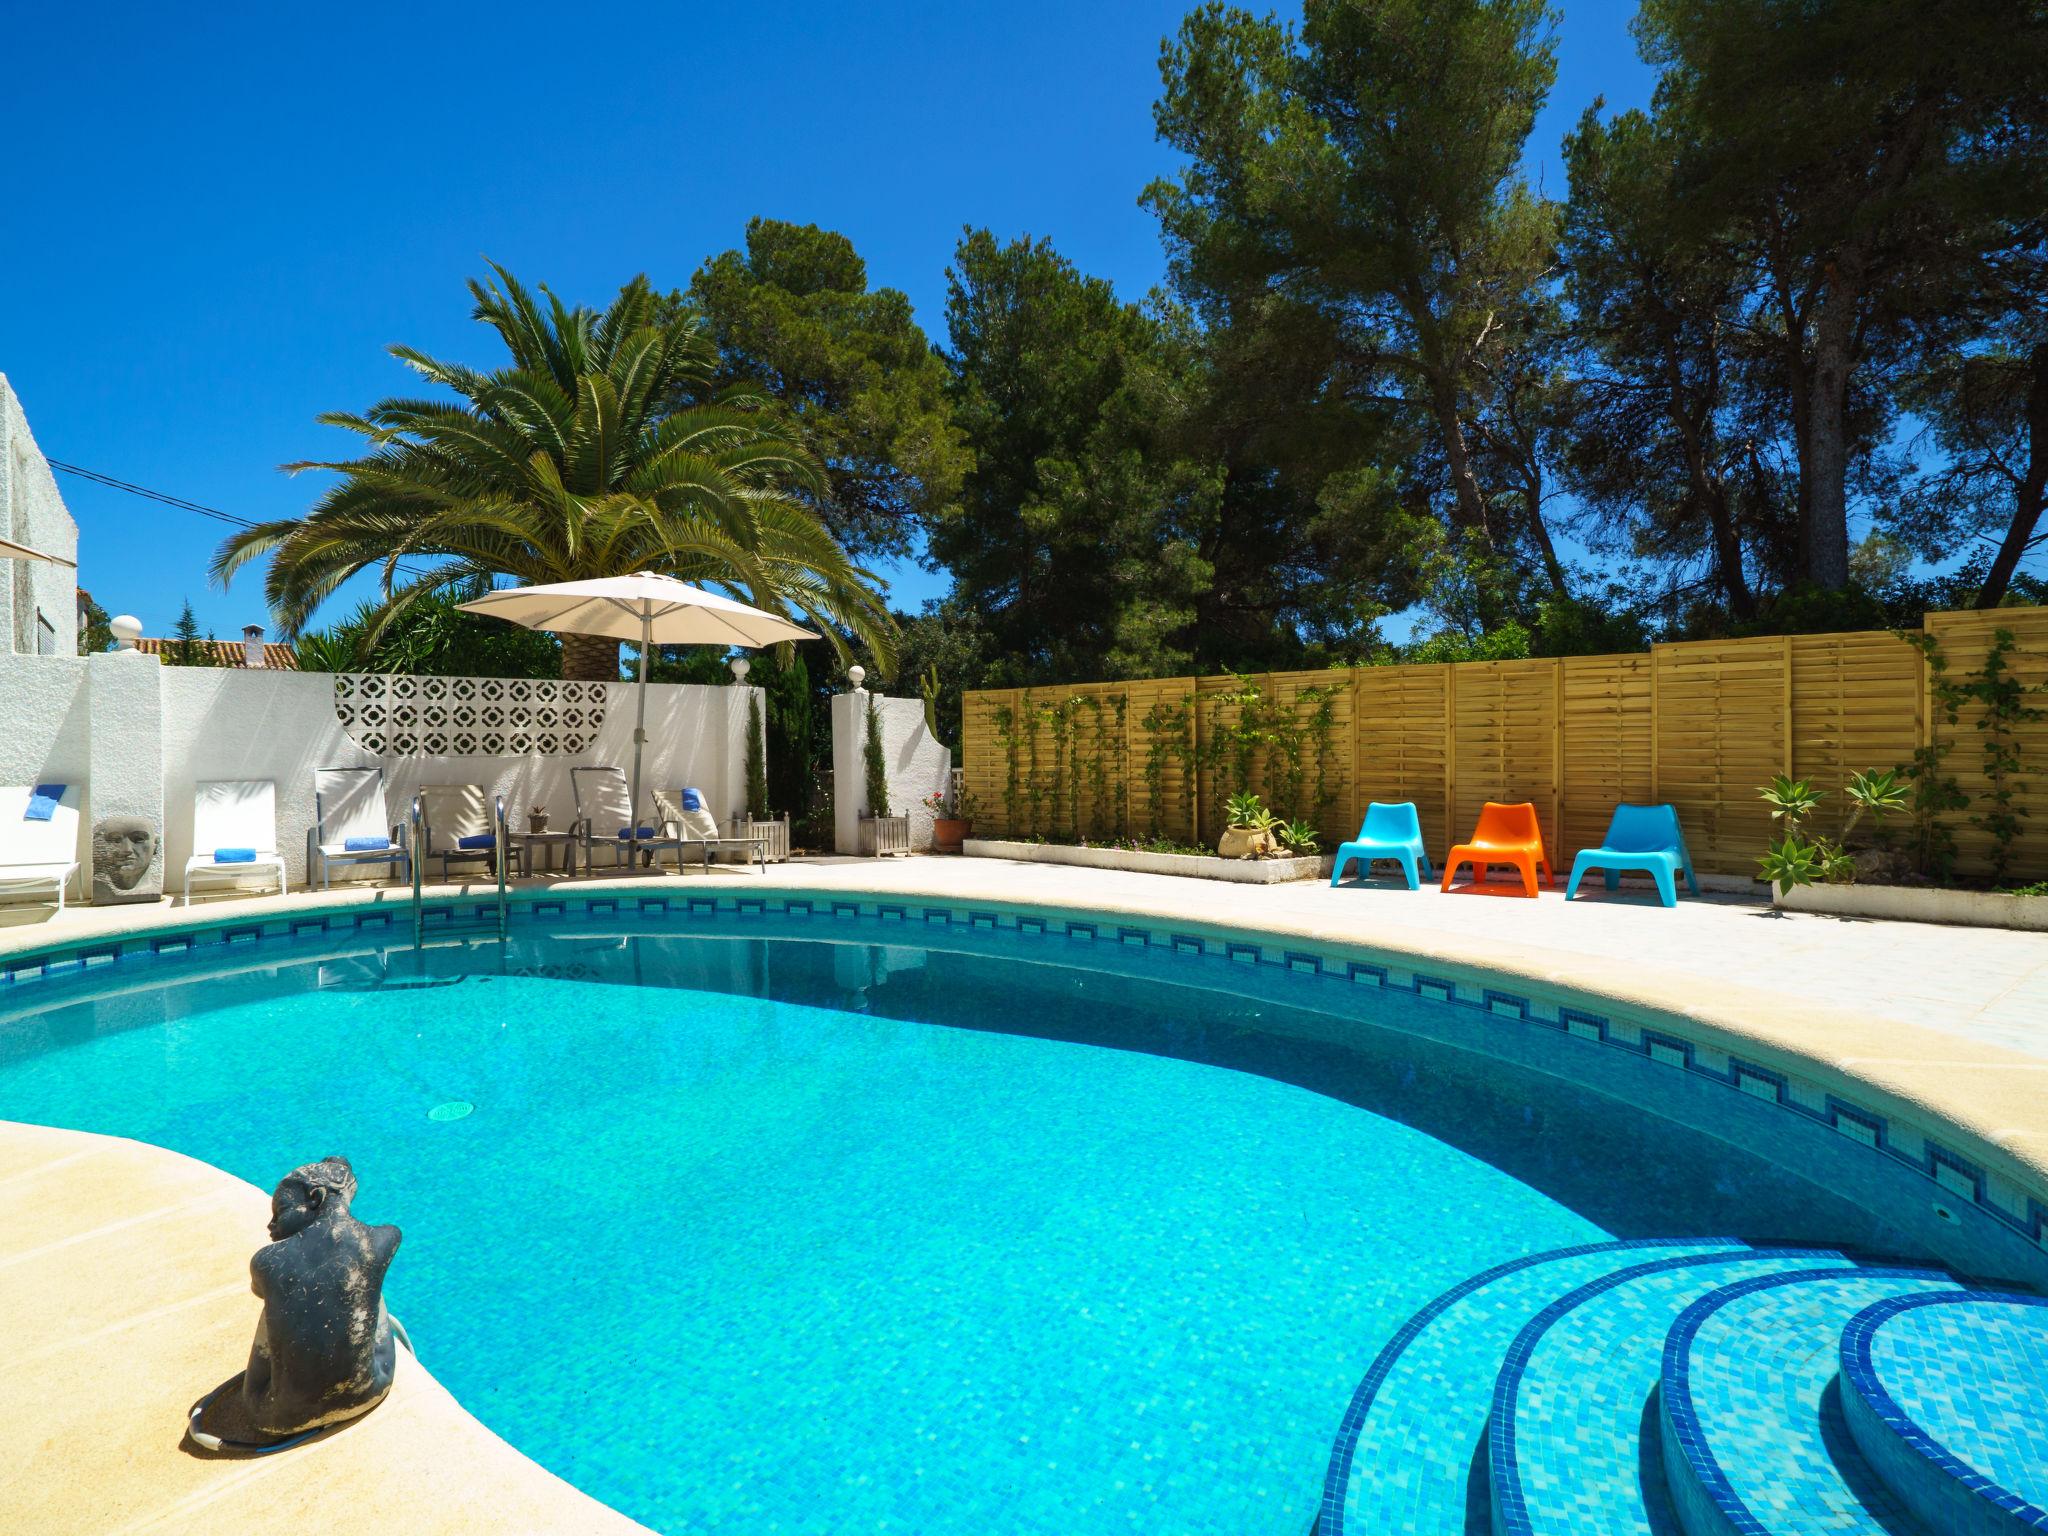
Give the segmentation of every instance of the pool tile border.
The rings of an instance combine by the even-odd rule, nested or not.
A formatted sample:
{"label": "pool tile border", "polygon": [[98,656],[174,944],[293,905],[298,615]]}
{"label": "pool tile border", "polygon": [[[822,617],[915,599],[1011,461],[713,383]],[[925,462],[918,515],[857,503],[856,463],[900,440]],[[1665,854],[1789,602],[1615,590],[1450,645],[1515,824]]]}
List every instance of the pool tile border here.
{"label": "pool tile border", "polygon": [[[1224,990],[1243,985],[1242,968],[1250,967],[1310,988],[1367,986],[1474,1011],[1488,1024],[1548,1031],[1654,1063],[1779,1108],[1803,1122],[1828,1129],[1925,1178],[1939,1194],[1968,1203],[2048,1254],[2048,1203],[1943,1141],[1939,1133],[1848,1097],[1831,1087],[1670,1032],[1669,1023],[1592,1010],[1491,984],[1477,985],[1331,950],[1304,948],[1300,939],[1190,933],[1178,928],[1141,926],[1119,917],[1029,913],[920,899],[882,900],[796,894],[643,895],[628,893],[515,898],[509,911],[513,933],[526,921],[599,917],[657,922],[802,921],[841,931],[847,921],[869,920],[1039,941],[1145,951],[1213,965]],[[295,912],[254,921],[244,916],[179,930],[104,937],[0,957],[0,1011],[30,1005],[33,995],[15,989],[135,963],[170,963],[310,937],[403,936],[404,914],[391,908],[339,907],[320,913]],[[426,903],[422,925],[431,942],[495,936],[497,905],[491,900],[443,899]]]}

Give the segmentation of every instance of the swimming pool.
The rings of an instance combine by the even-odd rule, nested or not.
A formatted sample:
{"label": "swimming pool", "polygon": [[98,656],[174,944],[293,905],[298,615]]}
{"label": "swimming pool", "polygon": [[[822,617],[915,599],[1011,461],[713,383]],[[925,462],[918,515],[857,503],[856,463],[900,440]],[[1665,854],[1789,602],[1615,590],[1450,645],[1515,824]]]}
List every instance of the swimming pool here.
{"label": "swimming pool", "polygon": [[402,931],[308,921],[67,961],[21,992],[0,1035],[0,1116],[135,1136],[199,1156],[266,1187],[289,1166],[337,1150],[357,1164],[361,1215],[406,1229],[388,1293],[428,1364],[471,1410],[533,1458],[656,1529],[1239,1533],[1302,1532],[1315,1512],[1334,1431],[1366,1366],[1411,1313],[1468,1275],[1533,1252],[1616,1237],[1726,1235],[1911,1246],[1827,1167],[1810,1182],[1668,1116],[1621,1112],[1605,1062],[1582,1061],[1569,1083],[1505,1042],[1456,1044],[1503,996],[1254,944],[1093,920],[837,902],[646,904],[614,899],[526,906],[505,943],[441,925],[419,953]]}

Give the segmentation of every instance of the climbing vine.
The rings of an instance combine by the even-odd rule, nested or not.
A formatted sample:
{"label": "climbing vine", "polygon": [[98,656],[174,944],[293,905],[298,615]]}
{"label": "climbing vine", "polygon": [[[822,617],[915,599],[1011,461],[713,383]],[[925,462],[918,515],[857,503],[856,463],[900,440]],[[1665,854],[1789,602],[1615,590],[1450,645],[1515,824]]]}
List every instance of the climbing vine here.
{"label": "climbing vine", "polygon": [[[1989,788],[1976,801],[1983,807],[1968,820],[1992,838],[1991,871],[1994,882],[2006,881],[2027,808],[2017,802],[2025,787],[2016,777],[2022,766],[2017,727],[2048,717],[2048,712],[2025,702],[2027,694],[2035,691],[2012,674],[2008,659],[2018,643],[2011,630],[1998,628],[1979,670],[1963,681],[1951,677],[1948,659],[1933,634],[1904,632],[1900,637],[1920,651],[1930,671],[1929,690],[1943,723],[1956,727],[1966,706],[1977,706],[1976,728],[1980,732],[1982,772]],[[1943,771],[1943,761],[1953,745],[1936,730],[1933,741],[1916,749],[1903,775],[1912,783],[1912,853],[1917,870],[1934,879],[1951,878],[1957,851],[1954,835],[1941,816],[1968,808],[1974,803],[1953,775]]]}
{"label": "climbing vine", "polygon": [[990,718],[996,742],[1004,752],[1005,770],[1003,800],[1005,815],[1005,832],[1014,836],[1019,832],[1020,768],[1020,740],[1017,728],[1017,711],[1007,704],[993,704],[990,711]]}
{"label": "climbing vine", "polygon": [[1045,792],[1040,772],[1039,737],[1044,722],[1042,707],[1037,704],[1031,691],[1027,688],[1022,695],[1020,712],[1026,757],[1025,797],[1029,808],[1026,834],[1032,836],[1041,836],[1041,809]]}
{"label": "climbing vine", "polygon": [[1178,701],[1156,700],[1139,723],[1148,735],[1144,775],[1151,833],[1158,836],[1164,824],[1166,766],[1170,760],[1181,763],[1186,782],[1192,784],[1197,765],[1193,729],[1193,694],[1186,694]]}
{"label": "climbing vine", "polygon": [[1966,689],[1982,709],[1976,724],[1981,735],[1983,772],[1989,787],[1982,799],[1988,808],[1971,818],[1972,822],[1991,836],[1993,843],[1991,875],[1995,883],[2003,884],[2009,876],[2013,853],[2027,809],[2016,801],[2026,787],[2015,778],[2022,766],[2016,727],[2048,718],[2048,712],[2023,702],[2027,693],[2035,692],[2013,675],[2007,659],[2018,643],[2010,629],[1997,628],[1982,668]]}

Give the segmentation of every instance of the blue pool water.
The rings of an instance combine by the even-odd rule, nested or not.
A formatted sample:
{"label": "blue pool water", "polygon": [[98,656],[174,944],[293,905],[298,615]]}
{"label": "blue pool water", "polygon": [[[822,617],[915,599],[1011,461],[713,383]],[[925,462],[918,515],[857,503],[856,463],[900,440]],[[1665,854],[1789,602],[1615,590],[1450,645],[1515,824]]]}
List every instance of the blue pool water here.
{"label": "blue pool water", "polygon": [[356,1163],[361,1216],[405,1229],[388,1296],[431,1369],[490,1427],[579,1486],[661,1531],[1301,1534],[1312,1516],[1331,1437],[1366,1363],[1415,1308],[1467,1275],[1520,1254],[1620,1234],[1705,1232],[1834,1219],[1823,1198],[1768,1167],[1552,1079],[1403,1034],[1367,1009],[1341,1022],[1229,992],[981,954],[875,944],[566,929],[477,947],[307,956],[303,948],[236,973],[89,992],[0,1031],[0,1116],[136,1136],[204,1158],[266,1188],[292,1165],[335,1151]]}

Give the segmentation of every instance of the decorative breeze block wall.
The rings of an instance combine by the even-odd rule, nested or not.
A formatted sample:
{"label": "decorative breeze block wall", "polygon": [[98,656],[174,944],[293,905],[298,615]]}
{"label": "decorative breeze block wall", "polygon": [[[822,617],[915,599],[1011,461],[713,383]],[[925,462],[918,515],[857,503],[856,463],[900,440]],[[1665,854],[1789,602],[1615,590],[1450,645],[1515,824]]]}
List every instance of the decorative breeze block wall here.
{"label": "decorative breeze block wall", "polygon": [[334,676],[334,696],[336,717],[351,739],[372,754],[402,756],[571,756],[588,752],[605,719],[607,689],[602,682],[460,677],[430,677],[349,673]]}

